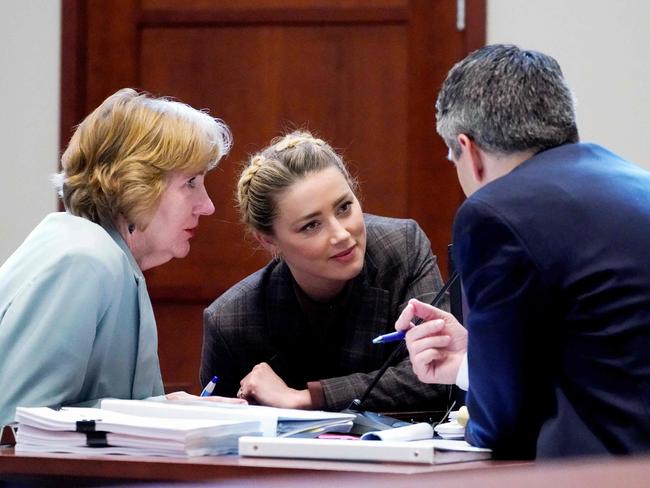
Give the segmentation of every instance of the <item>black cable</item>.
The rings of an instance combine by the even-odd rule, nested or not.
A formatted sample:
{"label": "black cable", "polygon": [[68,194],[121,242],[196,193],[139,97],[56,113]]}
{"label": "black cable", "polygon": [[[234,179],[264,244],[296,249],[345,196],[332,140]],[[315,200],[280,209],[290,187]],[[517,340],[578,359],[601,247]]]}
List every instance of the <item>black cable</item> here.
{"label": "black cable", "polygon": [[[390,366],[395,358],[404,352],[405,343],[403,340],[398,347],[394,350],[374,377],[372,381],[361,397],[361,399],[353,399],[348,408],[348,409],[354,411],[359,411],[362,405],[367,399],[375,386]],[[432,300],[431,305],[435,307],[441,302],[448,289],[452,286],[459,276],[459,272],[454,272]],[[419,324],[420,320],[414,322],[415,325]]]}

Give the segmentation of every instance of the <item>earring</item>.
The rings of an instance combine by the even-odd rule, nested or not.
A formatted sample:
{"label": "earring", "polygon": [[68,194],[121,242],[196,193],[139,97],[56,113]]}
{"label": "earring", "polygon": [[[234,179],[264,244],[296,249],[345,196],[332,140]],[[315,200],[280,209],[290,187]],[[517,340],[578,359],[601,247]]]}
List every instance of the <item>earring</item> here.
{"label": "earring", "polygon": [[282,260],[282,256],[280,252],[275,248],[274,248],[272,252],[272,256],[273,260],[280,261]]}
{"label": "earring", "polygon": [[129,224],[127,228],[129,233],[129,234],[133,234],[133,233],[135,230],[135,224],[131,223],[132,224]]}

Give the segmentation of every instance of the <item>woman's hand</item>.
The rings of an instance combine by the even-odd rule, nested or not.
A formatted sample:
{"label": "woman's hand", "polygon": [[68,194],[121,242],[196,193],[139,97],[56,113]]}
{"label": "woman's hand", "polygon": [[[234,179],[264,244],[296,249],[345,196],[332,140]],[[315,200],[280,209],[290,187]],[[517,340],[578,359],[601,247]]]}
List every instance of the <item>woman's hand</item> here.
{"label": "woman's hand", "polygon": [[210,396],[202,397],[190,394],[181,390],[176,392],[172,392],[164,396],[169,400],[190,400],[197,401],[195,400],[205,401],[225,403],[244,404],[248,403],[245,399],[241,398],[235,398],[216,396]]}
{"label": "woman's hand", "polygon": [[269,406],[284,408],[292,408],[307,409],[311,408],[311,397],[308,390],[298,390],[288,387],[284,381],[279,377],[267,363],[263,362],[253,367],[249,374],[242,379],[240,383],[241,386],[237,396],[244,398],[253,403]]}
{"label": "woman's hand", "polygon": [[[420,381],[427,383],[454,384],[461,364],[467,351],[467,331],[451,314],[412,298],[397,320],[395,326],[396,330],[407,331],[405,339],[414,372]],[[421,318],[424,322],[416,326],[412,322],[415,317]]]}

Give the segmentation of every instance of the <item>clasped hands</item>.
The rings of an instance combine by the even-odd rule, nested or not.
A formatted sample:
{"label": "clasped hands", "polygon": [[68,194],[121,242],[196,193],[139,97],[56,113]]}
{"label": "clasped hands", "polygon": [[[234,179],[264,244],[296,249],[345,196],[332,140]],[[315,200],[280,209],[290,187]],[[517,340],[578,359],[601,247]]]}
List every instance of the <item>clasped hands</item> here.
{"label": "clasped hands", "polygon": [[[415,299],[411,299],[398,318],[395,325],[396,331],[406,331],[405,340],[414,372],[420,381],[425,383],[454,384],[460,367],[467,350],[467,331],[451,314]],[[417,316],[424,321],[416,326],[412,323]]]}

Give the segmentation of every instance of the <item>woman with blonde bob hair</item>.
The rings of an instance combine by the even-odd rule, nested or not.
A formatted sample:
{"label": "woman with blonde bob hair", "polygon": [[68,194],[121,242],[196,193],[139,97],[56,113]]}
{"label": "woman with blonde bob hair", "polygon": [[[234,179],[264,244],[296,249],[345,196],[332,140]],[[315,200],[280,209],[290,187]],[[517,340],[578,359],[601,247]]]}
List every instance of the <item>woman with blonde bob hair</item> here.
{"label": "woman with blonde bob hair", "polygon": [[66,211],[47,215],[0,268],[0,425],[12,420],[16,406],[92,405],[104,397],[139,399],[163,393],[157,350],[157,333],[152,308],[142,272],[176,258],[186,257],[200,217],[215,212],[204,185],[205,174],[229,151],[232,135],[223,122],[177,101],[153,97],[124,88],[109,97],[77,127],[62,158],[62,172],[54,177]]}
{"label": "woman with blonde bob hair", "polygon": [[[347,407],[353,399],[360,397],[395,346],[372,345],[372,337],[392,331],[395,321],[406,302],[415,295],[427,301],[443,284],[427,237],[415,221],[364,214],[356,194],[357,186],[341,158],[328,143],[303,131],[296,131],[272,142],[270,146],[251,157],[241,173],[237,191],[237,199],[242,221],[273,258],[266,266],[234,286],[220,297],[205,311],[201,380],[204,385],[214,374],[221,377],[214,392],[269,406],[337,410]],[[444,410],[448,399],[448,389],[444,386],[427,389],[415,376],[405,352],[395,366],[388,369],[364,406],[378,411],[413,410]]]}

